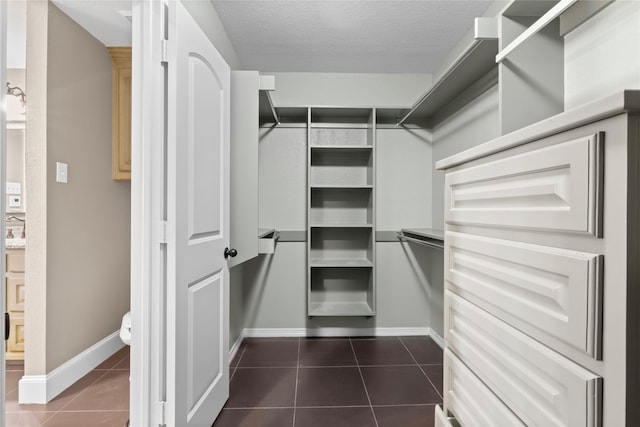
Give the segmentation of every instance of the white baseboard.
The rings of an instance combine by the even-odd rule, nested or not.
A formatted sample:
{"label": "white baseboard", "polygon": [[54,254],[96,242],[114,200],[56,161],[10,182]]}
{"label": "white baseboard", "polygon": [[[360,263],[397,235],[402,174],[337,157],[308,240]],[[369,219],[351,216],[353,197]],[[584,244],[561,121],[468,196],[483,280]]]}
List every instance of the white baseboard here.
{"label": "white baseboard", "polygon": [[442,347],[442,339],[429,327],[391,327],[369,328],[325,327],[321,328],[245,328],[240,337],[260,338],[265,337],[343,337],[366,336],[425,336],[430,335]]}
{"label": "white baseboard", "polygon": [[429,328],[430,330],[428,335],[444,350],[444,339],[435,331],[431,328]]}
{"label": "white baseboard", "polygon": [[246,330],[247,329],[243,329],[236,341],[234,343],[229,351],[229,363],[232,363],[231,362],[237,353],[242,342],[246,336],[245,334]]}
{"label": "white baseboard", "polygon": [[118,330],[45,375],[25,375],[19,382],[19,404],[45,404],[81,378],[124,346],[119,336]]}

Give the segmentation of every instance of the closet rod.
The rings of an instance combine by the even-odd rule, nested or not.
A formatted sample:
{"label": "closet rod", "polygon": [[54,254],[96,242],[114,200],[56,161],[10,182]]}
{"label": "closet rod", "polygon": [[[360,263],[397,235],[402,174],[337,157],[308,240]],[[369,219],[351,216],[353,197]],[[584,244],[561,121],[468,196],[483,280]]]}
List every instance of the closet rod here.
{"label": "closet rod", "polygon": [[273,116],[275,121],[276,125],[280,125],[280,120],[278,116],[277,112],[274,106],[272,99],[270,95],[270,91],[266,90],[265,93],[266,96]]}
{"label": "closet rod", "polygon": [[438,243],[406,236],[406,235],[402,234],[402,232],[398,232],[397,234],[399,239],[402,241],[408,241],[423,245],[430,247],[441,249],[444,249],[444,245],[442,243]]}
{"label": "closet rod", "polygon": [[578,0],[560,0],[559,2],[544,14],[524,31],[502,50],[496,55],[496,63],[500,63],[515,49],[532,36],[538,32],[552,21],[562,14]]}

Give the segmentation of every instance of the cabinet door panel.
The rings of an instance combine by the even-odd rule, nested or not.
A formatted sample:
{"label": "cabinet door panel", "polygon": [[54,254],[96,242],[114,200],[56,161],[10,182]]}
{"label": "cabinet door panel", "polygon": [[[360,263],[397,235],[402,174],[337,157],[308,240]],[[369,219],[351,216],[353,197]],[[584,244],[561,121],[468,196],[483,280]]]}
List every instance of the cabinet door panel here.
{"label": "cabinet door panel", "polygon": [[448,173],[445,178],[445,221],[451,224],[474,224],[498,227],[518,228],[572,232],[601,236],[601,195],[603,132],[479,165]]}
{"label": "cabinet door panel", "polygon": [[237,256],[228,260],[230,266],[233,267],[258,256],[259,251],[258,232],[258,159],[259,101],[260,77],[257,71],[231,71],[231,123],[230,186],[231,220],[230,242],[231,248],[237,249]]}
{"label": "cabinet door panel", "polygon": [[16,312],[24,312],[25,290],[25,284],[24,275],[20,275],[16,277],[7,277],[7,311]]}
{"label": "cabinet door panel", "polygon": [[602,399],[601,386],[601,377],[587,370],[524,334],[450,291],[445,292],[445,339],[452,350],[526,425],[551,426],[600,426],[599,417]]}
{"label": "cabinet door panel", "polygon": [[600,255],[453,232],[447,232],[448,245],[445,254],[447,260],[445,275],[449,288],[505,321],[548,344],[548,337],[551,336],[571,345],[596,358],[600,358],[601,335],[602,273],[603,257]]}
{"label": "cabinet door panel", "polygon": [[18,273],[25,273],[25,256],[24,251],[20,251],[20,253],[8,253],[6,258],[7,262],[7,272]]}
{"label": "cabinet door panel", "polygon": [[7,351],[11,353],[20,353],[24,352],[24,317],[16,315],[12,313],[11,316],[11,323],[9,339],[6,341]]}

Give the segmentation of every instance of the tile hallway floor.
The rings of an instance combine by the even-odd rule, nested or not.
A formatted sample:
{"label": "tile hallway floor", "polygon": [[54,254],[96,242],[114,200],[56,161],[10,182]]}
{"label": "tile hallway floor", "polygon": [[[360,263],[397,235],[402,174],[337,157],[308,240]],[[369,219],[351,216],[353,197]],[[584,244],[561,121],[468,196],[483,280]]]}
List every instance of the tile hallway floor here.
{"label": "tile hallway floor", "polygon": [[434,405],[442,402],[442,349],[429,337],[387,337],[383,338],[339,338],[245,339],[231,365],[230,397],[213,427],[425,427],[433,426]]}
{"label": "tile hallway floor", "polygon": [[18,382],[23,375],[24,368],[22,362],[7,361],[6,372],[6,427],[123,427],[127,421],[129,414],[129,347],[126,346],[112,356],[46,405],[19,405],[17,401],[18,391]]}

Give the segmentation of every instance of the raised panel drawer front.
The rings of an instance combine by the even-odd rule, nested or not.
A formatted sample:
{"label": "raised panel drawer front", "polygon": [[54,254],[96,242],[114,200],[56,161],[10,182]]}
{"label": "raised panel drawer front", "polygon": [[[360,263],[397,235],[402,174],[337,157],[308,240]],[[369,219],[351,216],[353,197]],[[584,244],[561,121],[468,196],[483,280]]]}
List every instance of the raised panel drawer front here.
{"label": "raised panel drawer front", "polygon": [[512,427],[525,425],[512,411],[475,376],[473,372],[462,363],[450,350],[446,349],[444,355],[444,406],[455,415],[455,419],[463,426],[492,426],[496,427],[507,426]]}
{"label": "raised panel drawer front", "polygon": [[447,223],[488,225],[498,227],[507,227],[585,233],[601,237],[601,203],[604,133],[584,137],[448,173],[445,178],[445,218]]}
{"label": "raised panel drawer front", "polygon": [[445,415],[440,406],[436,404],[434,412],[435,421],[434,419],[434,427],[453,427],[453,425]]}
{"label": "raised panel drawer front", "polygon": [[553,426],[599,426],[602,398],[600,377],[529,337],[466,300],[447,290],[445,294],[445,340],[454,353],[527,425],[544,427]]}
{"label": "raised panel drawer front", "polygon": [[544,343],[550,335],[598,359],[601,355],[601,332],[602,276],[603,256],[594,254],[453,232],[447,232],[448,246],[445,251],[446,265],[445,277],[449,288],[505,321],[533,336]]}

